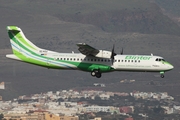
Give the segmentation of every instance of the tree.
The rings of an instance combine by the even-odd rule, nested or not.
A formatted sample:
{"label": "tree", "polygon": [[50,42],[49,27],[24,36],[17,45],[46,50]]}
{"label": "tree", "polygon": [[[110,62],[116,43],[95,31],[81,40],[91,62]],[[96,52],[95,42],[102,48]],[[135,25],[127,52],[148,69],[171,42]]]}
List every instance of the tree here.
{"label": "tree", "polygon": [[5,117],[4,116],[3,114],[0,114],[0,120],[1,120]]}

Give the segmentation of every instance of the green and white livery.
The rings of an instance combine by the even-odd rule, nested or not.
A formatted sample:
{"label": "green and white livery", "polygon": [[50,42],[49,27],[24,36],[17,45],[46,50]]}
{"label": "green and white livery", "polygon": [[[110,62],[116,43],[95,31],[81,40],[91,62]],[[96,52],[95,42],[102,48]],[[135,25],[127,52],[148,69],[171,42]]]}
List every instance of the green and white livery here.
{"label": "green and white livery", "polygon": [[5,57],[17,60],[36,65],[54,69],[63,69],[80,70],[88,72],[90,72],[92,76],[94,76],[98,78],[100,78],[102,73],[116,71],[130,71],[137,72],[135,71],[142,72],[158,72],[160,73],[162,78],[164,77],[164,73],[169,70],[173,69],[173,66],[162,58],[163,57],[158,56],[148,55],[125,55],[121,54],[117,55],[114,51],[114,46],[112,50],[113,51],[99,50],[94,48],[84,43],[78,43],[77,45],[79,49],[80,53],[60,53],[40,48],[35,45],[27,39],[22,31],[19,27],[15,26],[7,26],[8,35],[9,35],[12,48],[13,54],[9,54]]}

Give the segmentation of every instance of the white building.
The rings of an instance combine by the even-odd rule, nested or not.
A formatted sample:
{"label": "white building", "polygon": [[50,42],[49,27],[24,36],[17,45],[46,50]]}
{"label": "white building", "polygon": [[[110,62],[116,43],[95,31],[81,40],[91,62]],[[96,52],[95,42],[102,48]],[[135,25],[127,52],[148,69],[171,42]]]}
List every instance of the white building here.
{"label": "white building", "polygon": [[86,112],[109,112],[111,108],[110,106],[87,106],[89,107],[84,107],[86,108]]}

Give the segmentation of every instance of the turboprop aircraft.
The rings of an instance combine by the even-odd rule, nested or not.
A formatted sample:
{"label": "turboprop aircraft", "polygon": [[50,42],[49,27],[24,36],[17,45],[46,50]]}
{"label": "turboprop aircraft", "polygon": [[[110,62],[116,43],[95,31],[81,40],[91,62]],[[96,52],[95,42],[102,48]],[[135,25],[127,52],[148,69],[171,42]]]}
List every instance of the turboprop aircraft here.
{"label": "turboprop aircraft", "polygon": [[117,71],[122,71],[143,72],[159,72],[161,77],[164,78],[164,74],[165,72],[173,69],[174,67],[169,62],[165,61],[163,57],[151,55],[124,55],[122,50],[121,54],[116,54],[114,51],[114,45],[112,51],[100,50],[94,48],[84,43],[79,43],[77,44],[79,52],[81,53],[60,53],[40,48],[35,45],[27,39],[22,31],[19,27],[15,26],[7,26],[8,36],[9,34],[10,41],[12,48],[13,54],[9,54],[5,56],[8,58],[13,59],[40,66],[47,67],[45,68],[59,69],[63,69],[80,70],[88,72],[90,72],[93,77],[101,78],[102,73]]}

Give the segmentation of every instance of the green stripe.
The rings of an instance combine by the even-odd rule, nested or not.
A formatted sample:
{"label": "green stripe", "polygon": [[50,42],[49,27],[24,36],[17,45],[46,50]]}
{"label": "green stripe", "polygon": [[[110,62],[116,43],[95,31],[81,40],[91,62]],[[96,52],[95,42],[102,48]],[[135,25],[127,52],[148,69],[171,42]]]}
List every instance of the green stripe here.
{"label": "green stripe", "polygon": [[[18,39],[22,38],[23,37],[18,37],[22,35],[17,35],[19,36],[15,38],[12,32],[7,32],[9,33],[9,37],[18,45],[19,45],[20,48],[25,50],[26,51],[27,51],[33,55],[40,58],[44,58],[47,59],[47,63],[45,60],[45,62],[43,61],[37,60],[33,58],[28,58],[24,55],[18,51],[17,51],[13,49],[13,53],[19,58],[23,61],[29,63],[45,67],[48,67],[57,69],[61,69],[63,67],[56,66],[58,65],[51,64],[51,62],[47,64],[48,60],[53,60],[54,62],[54,58],[52,58],[40,55],[32,51],[19,42]],[[75,65],[78,68],[85,71],[91,71],[95,69],[100,69],[101,72],[108,72],[112,70],[112,68],[110,66],[98,64],[87,63],[79,62],[65,61],[61,60],[57,60],[57,62],[63,62],[64,64],[68,63],[69,64]],[[25,42],[28,43],[24,45],[26,45],[29,43]],[[30,46],[29,44],[28,46]]]}
{"label": "green stripe", "polygon": [[[22,33],[18,31],[17,27],[13,26],[8,26],[13,30],[9,30],[10,33],[11,31],[12,35],[11,37],[15,37],[14,36],[18,38],[22,43],[31,48],[35,50],[38,50],[36,49],[28,43],[27,42],[25,39],[27,38],[25,38],[20,34]],[[16,31],[17,29],[17,33]],[[14,35],[13,36],[13,34],[14,34]]]}

